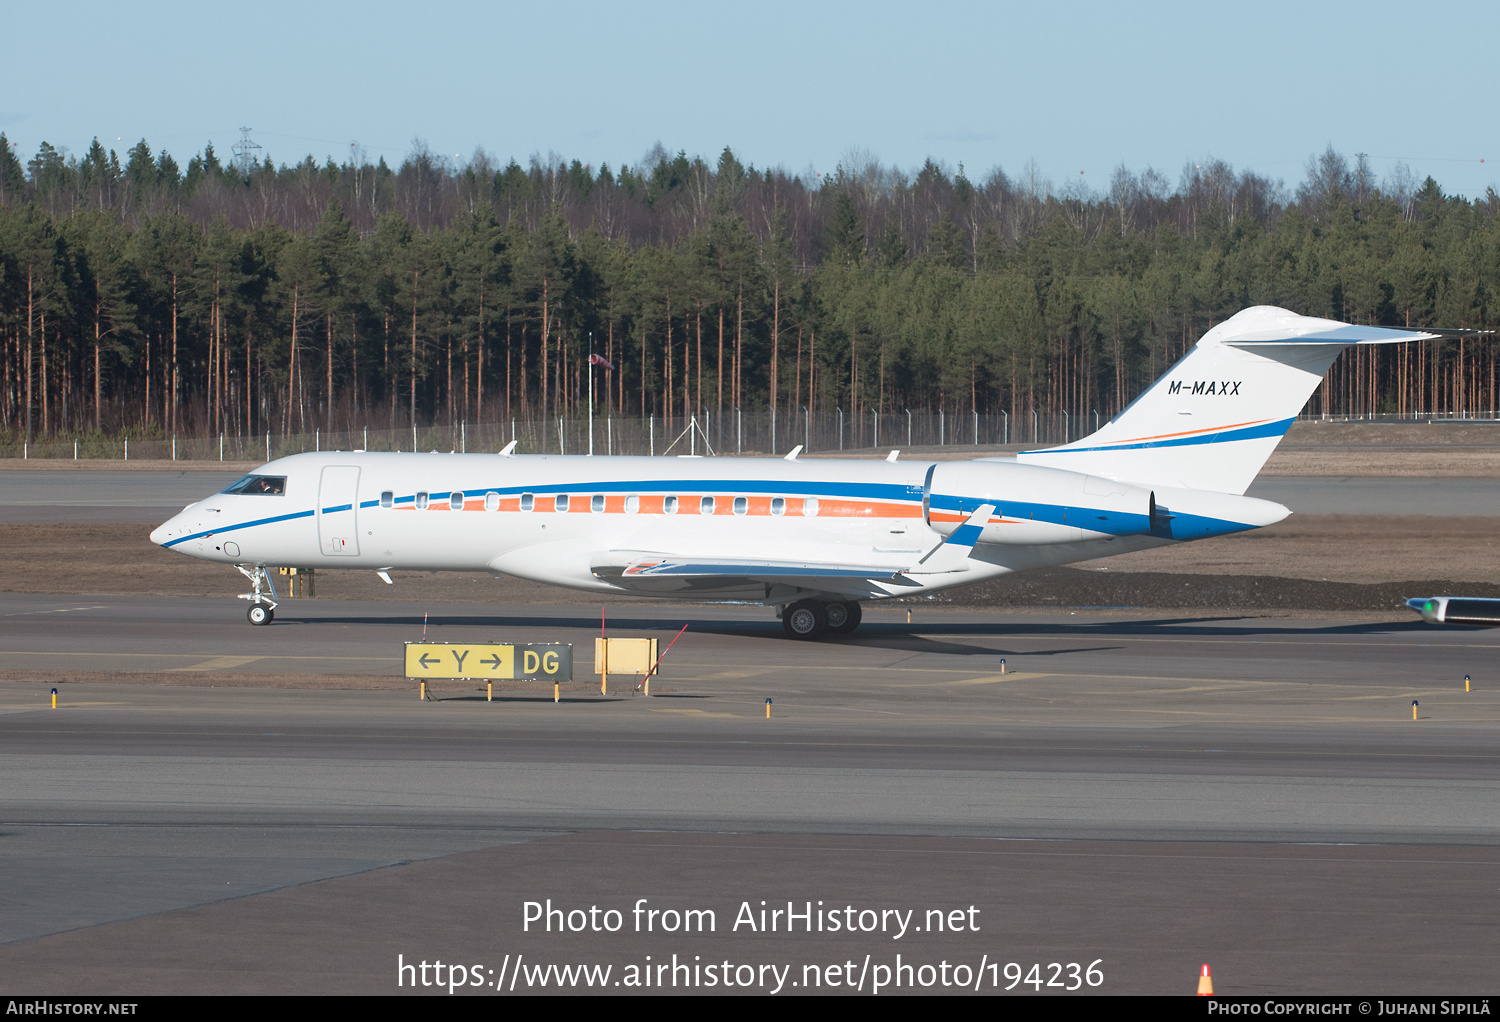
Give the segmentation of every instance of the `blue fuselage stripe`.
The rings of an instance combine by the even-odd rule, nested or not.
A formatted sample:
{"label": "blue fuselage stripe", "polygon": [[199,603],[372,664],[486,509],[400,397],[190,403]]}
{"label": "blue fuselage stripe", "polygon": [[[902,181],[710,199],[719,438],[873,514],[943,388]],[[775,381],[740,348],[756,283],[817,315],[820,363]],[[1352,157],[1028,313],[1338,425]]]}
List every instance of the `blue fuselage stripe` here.
{"label": "blue fuselage stripe", "polygon": [[[460,491],[438,489],[440,503],[449,492],[463,492],[466,497],[480,497],[491,491],[504,494],[651,493],[771,493],[790,496],[811,495],[869,499],[916,503],[923,499],[921,486],[830,482],[729,480],[637,480],[633,481],[580,483],[534,486],[490,487]],[[1149,515],[1082,507],[933,493],[930,499],[932,509],[967,516],[985,503],[995,504],[995,517],[1016,521],[1032,521],[1079,528],[1084,531],[1118,536],[1146,534],[1153,531]],[[162,546],[170,548],[195,539],[315,516],[316,508],[221,526],[173,539]],[[1169,529],[1176,538],[1189,531],[1197,535],[1226,533],[1251,528],[1241,523],[1195,516],[1178,516],[1180,526]],[[947,541],[970,545],[968,526],[961,526]],[[354,510],[353,502],[321,508],[323,515]],[[395,505],[412,505],[415,495],[394,498]],[[359,503],[362,508],[380,506],[378,499]],[[1187,518],[1195,523],[1190,529]]]}
{"label": "blue fuselage stripe", "polygon": [[[1023,522],[1032,521],[1079,528],[1084,531],[1119,536],[1152,534],[1161,538],[1186,539],[1244,531],[1257,527],[1232,520],[1172,512],[1164,507],[1157,522],[1153,523],[1149,515],[1082,507],[1006,501],[983,498],[933,494],[932,508],[967,516],[984,504],[995,504],[994,517]],[[960,526],[948,542],[969,543],[967,538],[959,538],[968,526]]]}
{"label": "blue fuselage stripe", "polygon": [[1151,527],[1149,515],[1080,507],[951,495],[934,493],[930,501],[933,509],[967,516],[985,503],[995,505],[994,516],[1008,520],[1031,521],[1078,527],[1085,530],[1113,535],[1130,535],[1149,532]]}
{"label": "blue fuselage stripe", "polygon": [[[297,512],[239,523],[229,524],[213,529],[180,537],[161,545],[165,548],[170,548],[188,541],[214,535],[313,516],[315,512],[311,509]],[[350,505],[344,505],[346,510]]]}

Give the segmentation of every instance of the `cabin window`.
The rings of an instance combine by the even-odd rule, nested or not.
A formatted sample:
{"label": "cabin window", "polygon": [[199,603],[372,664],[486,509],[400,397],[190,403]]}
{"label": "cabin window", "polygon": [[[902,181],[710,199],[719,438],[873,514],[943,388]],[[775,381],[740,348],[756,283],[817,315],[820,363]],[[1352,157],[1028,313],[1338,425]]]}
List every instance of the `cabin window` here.
{"label": "cabin window", "polygon": [[529,512],[534,509],[534,494],[530,493],[523,493],[520,497],[520,511]]}
{"label": "cabin window", "polygon": [[393,507],[394,503],[394,496],[393,491],[381,491],[379,503],[382,508],[388,509]]}
{"label": "cabin window", "polygon": [[449,503],[450,509],[456,511],[460,511],[464,509],[465,501],[465,495],[460,491],[455,491],[450,494]]}
{"label": "cabin window", "polygon": [[499,510],[500,502],[500,497],[498,493],[494,491],[488,491],[485,496],[485,507],[486,511],[494,512]]}
{"label": "cabin window", "polygon": [[253,495],[285,495],[286,477],[266,476],[251,474],[243,477],[220,492],[226,494]]}
{"label": "cabin window", "polygon": [[700,500],[700,514],[711,515],[715,513],[715,498],[712,496],[703,496]]}
{"label": "cabin window", "polygon": [[569,509],[570,499],[568,494],[558,494],[555,499],[555,510],[560,513],[566,513]]}
{"label": "cabin window", "polygon": [[665,496],[663,502],[663,511],[667,514],[675,514],[678,509],[678,498],[675,496]]}
{"label": "cabin window", "polygon": [[590,509],[592,513],[603,513],[605,510],[605,497],[601,494],[596,494],[591,496]]}
{"label": "cabin window", "polygon": [[777,496],[772,499],[770,508],[772,516],[780,516],[784,515],[786,506],[786,498]]}
{"label": "cabin window", "polygon": [[745,515],[748,510],[748,499],[743,496],[736,496],[733,501],[733,513],[736,515]]}
{"label": "cabin window", "polygon": [[632,514],[637,513],[639,509],[640,499],[638,495],[628,495],[625,500],[625,512]]}
{"label": "cabin window", "polygon": [[806,497],[803,502],[803,512],[805,516],[816,516],[819,511],[819,500],[815,497]]}
{"label": "cabin window", "polygon": [[428,492],[419,492],[415,495],[414,504],[419,509],[426,509],[428,506]]}

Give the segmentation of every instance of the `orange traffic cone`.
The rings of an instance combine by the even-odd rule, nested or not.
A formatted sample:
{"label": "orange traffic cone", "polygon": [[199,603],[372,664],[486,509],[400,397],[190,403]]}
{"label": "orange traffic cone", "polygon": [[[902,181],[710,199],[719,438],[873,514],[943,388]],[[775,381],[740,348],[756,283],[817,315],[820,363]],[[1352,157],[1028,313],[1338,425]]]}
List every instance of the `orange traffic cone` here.
{"label": "orange traffic cone", "polygon": [[1201,966],[1201,972],[1198,985],[1198,996],[1214,996],[1214,991],[1208,963]]}

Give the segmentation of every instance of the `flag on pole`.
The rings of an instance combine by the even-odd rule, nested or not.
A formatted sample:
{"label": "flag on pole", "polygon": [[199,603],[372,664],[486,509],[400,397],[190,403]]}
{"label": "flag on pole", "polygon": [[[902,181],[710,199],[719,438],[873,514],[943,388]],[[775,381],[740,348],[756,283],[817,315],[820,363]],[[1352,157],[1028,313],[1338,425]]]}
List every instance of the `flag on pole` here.
{"label": "flag on pole", "polygon": [[606,359],[602,356],[597,354],[590,354],[589,361],[589,365],[600,365],[604,367],[608,370],[613,370],[615,367]]}

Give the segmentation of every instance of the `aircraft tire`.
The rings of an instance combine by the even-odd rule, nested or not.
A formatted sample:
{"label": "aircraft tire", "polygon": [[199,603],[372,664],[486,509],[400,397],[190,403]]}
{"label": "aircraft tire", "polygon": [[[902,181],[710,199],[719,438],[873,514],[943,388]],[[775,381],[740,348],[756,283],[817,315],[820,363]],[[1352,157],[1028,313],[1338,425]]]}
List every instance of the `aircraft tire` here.
{"label": "aircraft tire", "polygon": [[247,612],[247,618],[252,625],[260,626],[270,624],[274,617],[274,610],[261,604],[251,604]]}
{"label": "aircraft tire", "polygon": [[832,602],[826,605],[826,614],[829,624],[829,632],[833,634],[848,634],[857,629],[862,620],[862,608],[860,603],[853,601],[846,602]]}
{"label": "aircraft tire", "polygon": [[789,638],[805,640],[814,640],[822,637],[828,631],[828,619],[821,602],[813,600],[800,600],[785,608],[782,618],[783,629]]}

